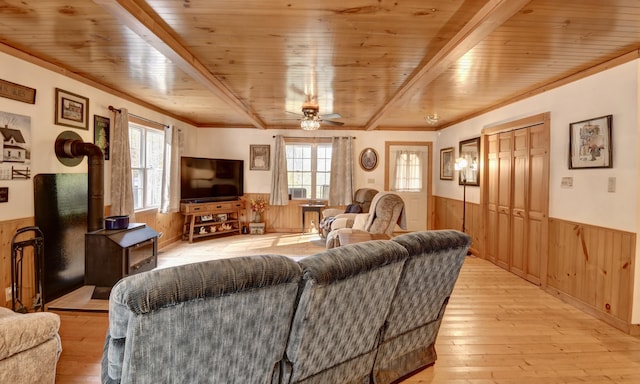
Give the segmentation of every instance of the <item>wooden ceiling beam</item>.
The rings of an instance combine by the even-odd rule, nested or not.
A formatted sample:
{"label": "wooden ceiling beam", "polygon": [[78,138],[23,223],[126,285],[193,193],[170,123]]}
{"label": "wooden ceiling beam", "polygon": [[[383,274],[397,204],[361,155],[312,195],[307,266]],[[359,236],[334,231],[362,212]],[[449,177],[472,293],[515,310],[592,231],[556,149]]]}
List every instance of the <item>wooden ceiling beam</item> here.
{"label": "wooden ceiling beam", "polygon": [[181,44],[156,20],[156,16],[150,14],[139,6],[134,0],[92,0],[97,4],[101,6],[127,27],[156,49],[179,67],[183,71],[201,84],[215,95],[225,101],[249,120],[257,128],[266,129],[266,124],[258,117],[256,113],[239,98],[219,79],[213,74],[193,55]]}
{"label": "wooden ceiling beam", "polygon": [[531,1],[529,0],[490,0],[433,58],[420,68],[414,74],[374,115],[365,126],[366,130],[376,129],[379,124],[393,105],[397,103],[408,93],[418,87],[424,87],[433,81],[470,50]]}

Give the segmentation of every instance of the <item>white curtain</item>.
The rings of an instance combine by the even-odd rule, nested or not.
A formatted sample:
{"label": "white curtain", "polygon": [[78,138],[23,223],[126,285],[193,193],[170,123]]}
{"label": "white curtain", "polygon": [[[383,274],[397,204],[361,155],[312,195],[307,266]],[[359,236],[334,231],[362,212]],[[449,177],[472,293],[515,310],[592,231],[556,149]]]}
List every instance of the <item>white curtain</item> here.
{"label": "white curtain", "polygon": [[422,158],[423,153],[418,151],[398,151],[396,154],[394,175],[393,190],[395,191],[418,192],[422,190],[422,167],[423,162]]}
{"label": "white curtain", "polygon": [[353,169],[353,142],[352,137],[332,137],[332,144],[331,175],[329,193],[329,205],[347,205],[352,203],[354,192]]}
{"label": "white curtain", "polygon": [[173,125],[165,129],[165,143],[164,158],[163,177],[160,213],[178,212],[180,208],[180,167],[181,145],[181,131]]}
{"label": "white curtain", "polygon": [[284,136],[278,135],[275,139],[274,164],[272,175],[271,190],[269,202],[270,205],[280,205],[278,206],[288,205],[288,185],[287,170],[286,147]]}
{"label": "white curtain", "polygon": [[129,215],[130,222],[135,222],[133,190],[132,181],[130,145],[129,144],[129,126],[128,109],[123,108],[114,112],[115,122],[111,143],[111,211],[111,215]]}

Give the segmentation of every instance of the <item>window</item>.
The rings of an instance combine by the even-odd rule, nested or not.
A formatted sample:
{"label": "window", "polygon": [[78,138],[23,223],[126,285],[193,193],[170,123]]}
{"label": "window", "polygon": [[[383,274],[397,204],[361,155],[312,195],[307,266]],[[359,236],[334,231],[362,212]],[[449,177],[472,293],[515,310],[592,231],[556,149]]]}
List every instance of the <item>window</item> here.
{"label": "window", "polygon": [[395,179],[393,190],[401,192],[420,192],[422,189],[422,153],[414,151],[398,151],[396,156]]}
{"label": "window", "polygon": [[129,135],[131,154],[131,163],[133,183],[134,209],[139,210],[160,207],[161,201],[163,171],[164,151],[164,131],[148,127],[135,123],[129,123]]}
{"label": "window", "polygon": [[293,200],[294,199],[328,200],[329,194],[332,147],[331,143],[327,142],[310,143],[306,142],[293,142],[286,144],[287,171],[289,192]]}

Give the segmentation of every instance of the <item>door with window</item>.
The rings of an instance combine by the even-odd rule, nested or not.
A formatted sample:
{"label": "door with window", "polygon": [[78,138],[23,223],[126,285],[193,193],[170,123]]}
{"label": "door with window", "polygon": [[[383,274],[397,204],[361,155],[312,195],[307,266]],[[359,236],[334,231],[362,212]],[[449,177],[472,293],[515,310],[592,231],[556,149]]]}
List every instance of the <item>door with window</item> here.
{"label": "door with window", "polygon": [[416,231],[425,230],[430,227],[430,211],[429,202],[431,198],[431,182],[432,142],[387,142],[385,146],[386,167],[385,172],[385,190],[391,191],[398,194],[404,200],[408,231]]}

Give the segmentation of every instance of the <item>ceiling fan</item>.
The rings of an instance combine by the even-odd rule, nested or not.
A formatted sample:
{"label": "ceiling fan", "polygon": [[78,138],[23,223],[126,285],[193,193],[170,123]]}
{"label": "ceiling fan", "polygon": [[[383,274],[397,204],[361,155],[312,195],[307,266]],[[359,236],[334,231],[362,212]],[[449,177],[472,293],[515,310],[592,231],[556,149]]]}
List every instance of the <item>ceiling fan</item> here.
{"label": "ceiling fan", "polygon": [[302,114],[286,111],[289,113],[295,114],[300,116],[300,127],[304,130],[315,130],[319,129],[321,123],[336,126],[341,126],[345,123],[328,119],[337,119],[342,118],[341,114],[335,113],[320,116],[318,103],[312,98],[308,98],[303,104],[301,110]]}

